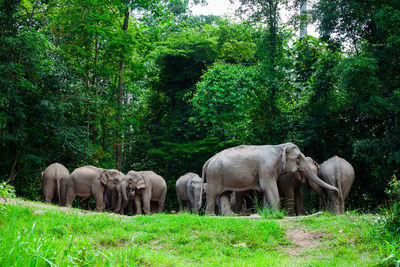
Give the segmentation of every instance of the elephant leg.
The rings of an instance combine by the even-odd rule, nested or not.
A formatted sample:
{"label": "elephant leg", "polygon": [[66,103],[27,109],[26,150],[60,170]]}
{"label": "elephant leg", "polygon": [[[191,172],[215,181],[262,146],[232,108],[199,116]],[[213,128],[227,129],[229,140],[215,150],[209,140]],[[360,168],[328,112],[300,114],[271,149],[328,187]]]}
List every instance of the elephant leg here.
{"label": "elephant leg", "polygon": [[147,193],[145,192],[142,197],[143,203],[143,209],[145,214],[148,215],[150,214],[151,208],[151,195],[150,197],[151,192],[146,192],[149,194],[145,194]]}
{"label": "elephant leg", "polygon": [[47,180],[47,181],[44,187],[44,192],[45,202],[47,203],[51,203],[54,196],[55,186],[55,181],[53,180]]}
{"label": "elephant leg", "polygon": [[224,194],[220,195],[221,207],[221,215],[224,216],[230,216],[234,215],[230,207],[229,198],[229,193],[222,193]]}
{"label": "elephant leg", "polygon": [[96,210],[100,212],[104,211],[105,207],[104,200],[104,192],[100,190],[94,191],[96,190],[92,190],[94,196],[96,200]]}
{"label": "elephant leg", "polygon": [[178,196],[179,210],[182,211],[184,210],[185,204],[183,200]]}
{"label": "elephant leg", "polygon": [[303,195],[300,188],[299,189],[295,191],[295,203],[296,205],[297,215],[303,215],[304,213]]}
{"label": "elephant leg", "polygon": [[215,216],[215,212],[216,198],[216,194],[213,192],[209,192],[212,190],[208,190],[210,191],[207,191],[207,201],[206,210],[206,214],[210,216]]}
{"label": "elephant leg", "polygon": [[268,200],[269,205],[274,209],[279,210],[280,208],[280,204],[278,188],[277,186],[276,179],[272,177],[260,177],[260,185],[261,189],[264,193],[264,209],[267,205],[266,200]]}
{"label": "elephant leg", "polygon": [[75,191],[74,190],[72,186],[67,186],[66,191],[66,201],[65,205],[68,207],[71,207],[73,202],[76,197]]}
{"label": "elephant leg", "polygon": [[340,212],[340,206],[338,193],[336,192],[329,191],[328,195],[329,201],[330,211],[334,213],[335,214],[339,214]]}
{"label": "elephant leg", "polygon": [[295,197],[293,189],[294,188],[290,188],[286,193],[284,199],[284,205],[286,209],[286,215],[289,216],[293,216],[295,215],[294,210],[294,203]]}
{"label": "elephant leg", "polygon": [[186,210],[190,212],[192,209],[191,203],[190,200],[186,200]]}
{"label": "elephant leg", "polygon": [[136,213],[137,215],[141,215],[142,213],[141,200],[141,196],[140,196],[136,194],[135,195],[135,199]]}
{"label": "elephant leg", "polygon": [[162,194],[163,194],[159,202],[158,203],[158,211],[156,212],[161,213],[162,213],[164,208],[165,199],[166,197],[166,193],[167,193],[165,189]]}

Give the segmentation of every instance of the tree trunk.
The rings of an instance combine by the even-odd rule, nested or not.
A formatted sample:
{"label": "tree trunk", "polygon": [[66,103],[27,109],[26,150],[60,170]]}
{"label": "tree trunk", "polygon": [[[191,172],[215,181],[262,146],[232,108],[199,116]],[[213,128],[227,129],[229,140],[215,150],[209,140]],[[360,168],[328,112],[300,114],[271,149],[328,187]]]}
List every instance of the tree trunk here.
{"label": "tree trunk", "polygon": [[[116,148],[116,161],[117,165],[116,168],[120,171],[122,167],[122,138],[120,128],[122,108],[123,108],[123,86],[124,78],[125,60],[123,56],[120,62],[119,78],[118,85],[117,107],[116,120],[117,123],[116,128],[117,141]],[[126,7],[125,14],[124,23],[122,27],[122,31],[127,31],[129,24],[129,16],[130,12],[129,7]]]}

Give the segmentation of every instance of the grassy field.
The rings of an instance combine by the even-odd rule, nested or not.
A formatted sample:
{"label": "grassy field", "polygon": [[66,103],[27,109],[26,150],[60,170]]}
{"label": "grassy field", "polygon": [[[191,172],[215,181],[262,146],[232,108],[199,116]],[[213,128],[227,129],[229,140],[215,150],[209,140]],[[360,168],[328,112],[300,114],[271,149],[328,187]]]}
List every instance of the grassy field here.
{"label": "grassy field", "polygon": [[378,242],[374,237],[372,229],[376,217],[372,215],[361,215],[353,213],[337,216],[333,216],[327,213],[320,216],[305,218],[286,218],[279,220],[209,217],[186,214],[172,215],[165,214],[131,217],[110,215],[106,213],[98,214],[82,214],[74,212],[0,204],[0,266],[65,266],[69,265],[108,266],[146,265],[155,266],[181,266],[190,264],[199,265],[301,266],[369,266],[380,263],[382,259]]}

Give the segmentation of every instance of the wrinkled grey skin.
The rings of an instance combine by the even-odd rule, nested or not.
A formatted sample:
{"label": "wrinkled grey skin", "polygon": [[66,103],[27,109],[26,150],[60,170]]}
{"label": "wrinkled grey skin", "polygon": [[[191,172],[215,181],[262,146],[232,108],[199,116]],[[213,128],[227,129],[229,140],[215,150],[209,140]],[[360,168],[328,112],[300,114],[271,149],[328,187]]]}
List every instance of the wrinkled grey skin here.
{"label": "wrinkled grey skin", "polygon": [[[254,190],[263,192],[263,203],[264,209],[268,204],[275,209],[280,209],[280,204],[277,183],[278,177],[286,172],[291,173],[302,171],[316,183],[320,185],[325,184],[309,169],[305,163],[305,157],[294,143],[284,143],[286,144],[257,146],[251,145],[244,145],[227,149],[220,152],[208,160],[203,167],[202,178],[207,180],[207,203],[206,214],[210,215],[214,215],[216,197],[220,195],[221,203],[221,215],[229,215],[233,214],[229,202],[229,193],[236,191],[241,191]],[[326,185],[327,188],[338,191],[338,189],[330,185]]]}
{"label": "wrinkled grey skin", "polygon": [[[150,211],[162,213],[163,209],[167,190],[166,182],[163,178],[152,171],[141,171],[139,172],[131,170],[126,174],[125,178],[125,182],[122,183],[121,188],[123,199],[123,201],[128,202],[128,197],[127,192],[135,191],[134,197],[136,209],[136,214],[142,214],[142,202],[143,204],[143,210],[145,214],[150,214]],[[150,203],[157,204],[157,210],[155,206],[151,207]],[[128,187],[130,191],[126,188]]]}
{"label": "wrinkled grey skin", "polygon": [[119,189],[123,177],[122,173],[116,170],[110,169],[111,170],[99,168],[92,166],[84,166],[74,170],[71,174],[69,179],[63,188],[62,198],[65,198],[66,202],[66,206],[71,206],[73,201],[76,197],[84,198],[88,198],[94,196],[96,200],[96,211],[103,211],[105,207],[104,198],[104,193],[106,188],[107,188],[113,191]]}
{"label": "wrinkled grey skin", "polygon": [[62,204],[61,197],[61,179],[69,179],[70,174],[67,168],[61,164],[57,163],[53,163],[46,168],[41,174],[41,178],[43,186],[44,197],[46,203],[51,203],[54,196],[58,199],[60,205]]}
{"label": "wrinkled grey skin", "polygon": [[320,165],[319,174],[320,178],[328,184],[332,185],[338,188],[340,190],[337,192],[323,190],[323,194],[321,195],[323,207],[323,209],[326,204],[329,200],[329,209],[335,213],[338,214],[344,213],[344,201],[348,195],[355,178],[355,174],[354,169],[351,164],[344,159],[337,156],[334,156],[329,159],[325,161]]}
{"label": "wrinkled grey skin", "polygon": [[[320,188],[327,188],[323,186],[321,187],[313,182],[311,178],[302,172],[298,172],[294,173],[289,173],[281,175],[278,179],[277,183],[280,197],[282,197],[284,202],[286,211],[286,215],[291,216],[295,216],[294,206],[296,206],[297,214],[300,215],[304,214],[304,210],[303,197],[301,189],[301,186],[306,184],[310,185],[313,190],[318,194],[318,192],[322,192]],[[319,166],[311,157],[305,157],[305,163],[314,175],[318,175],[319,170]]]}
{"label": "wrinkled grey skin", "polygon": [[176,182],[176,191],[179,204],[181,212],[185,207],[186,202],[186,208],[190,211],[197,214],[201,206],[201,201],[202,191],[202,180],[197,174],[189,172],[179,178]]}

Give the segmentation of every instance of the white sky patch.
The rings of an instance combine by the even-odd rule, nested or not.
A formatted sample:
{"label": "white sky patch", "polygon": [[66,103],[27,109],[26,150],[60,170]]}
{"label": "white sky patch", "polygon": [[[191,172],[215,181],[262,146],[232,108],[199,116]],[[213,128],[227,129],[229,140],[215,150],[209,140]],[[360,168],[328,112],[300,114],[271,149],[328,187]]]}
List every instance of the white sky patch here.
{"label": "white sky patch", "polygon": [[235,2],[234,4],[231,4],[229,0],[207,0],[208,4],[208,5],[204,6],[198,5],[192,7],[191,9],[193,13],[193,15],[207,15],[228,16],[233,17],[236,9],[239,7],[239,3]]}
{"label": "white sky patch", "polygon": [[[235,15],[235,10],[241,5],[236,0],[232,5],[229,0],[207,0],[208,5],[204,6],[198,5],[192,6],[191,9],[193,15],[213,15],[225,17],[229,17],[239,19]],[[318,37],[319,36],[314,25],[308,25],[308,34],[314,36]],[[281,14],[282,21],[285,22],[289,19],[289,11],[282,9]]]}

